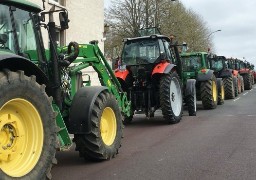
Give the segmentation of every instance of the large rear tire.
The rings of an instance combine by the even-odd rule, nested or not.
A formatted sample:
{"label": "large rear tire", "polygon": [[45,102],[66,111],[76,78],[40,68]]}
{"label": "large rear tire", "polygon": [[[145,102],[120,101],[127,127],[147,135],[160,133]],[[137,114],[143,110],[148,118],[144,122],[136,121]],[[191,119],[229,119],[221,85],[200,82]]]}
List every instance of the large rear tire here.
{"label": "large rear tire", "polygon": [[78,150],[80,154],[80,157],[84,157],[86,159],[96,161],[110,159],[114,157],[118,154],[119,148],[121,147],[122,129],[123,128],[122,121],[122,116],[117,102],[114,96],[105,90],[99,94],[95,101],[93,105],[93,110],[91,116],[91,120],[92,128],[91,133],[87,134],[75,134],[74,139],[75,144],[76,142],[76,150]]}
{"label": "large rear tire", "polygon": [[56,127],[55,115],[51,103],[51,98],[49,98],[45,92],[45,86],[37,84],[35,76],[27,77],[23,71],[13,72],[6,70],[4,72],[0,72],[0,117],[0,142],[1,146],[0,151],[0,179],[9,180],[18,178],[22,180],[33,179],[51,179],[51,175],[50,172],[53,162],[56,162],[55,156],[57,139],[56,132],[57,128]]}
{"label": "large rear tire", "polygon": [[213,74],[211,78],[212,79],[206,80],[208,81],[201,82],[200,86],[201,96],[202,102],[204,109],[215,109],[217,107],[218,97],[217,81],[215,76]]}
{"label": "large rear tire", "polygon": [[220,105],[224,104],[225,95],[224,84],[222,80],[223,79],[219,79],[217,80],[218,88],[218,105]]}
{"label": "large rear tire", "polygon": [[228,77],[223,79],[225,92],[225,98],[228,99],[234,99],[235,97],[235,91],[233,83],[233,81],[232,77]]}
{"label": "large rear tire", "polygon": [[181,89],[181,85],[179,77],[176,72],[171,73],[163,75],[160,82],[160,104],[162,111],[163,116],[166,121],[171,124],[173,124],[177,123],[181,120],[182,114],[183,105],[183,101]]}
{"label": "large rear tire", "polygon": [[234,92],[236,98],[238,95],[238,79],[235,77],[233,77],[233,78]]}
{"label": "large rear tire", "polygon": [[252,79],[250,74],[248,73],[243,75],[244,83],[244,89],[247,90],[251,90],[252,88]]}

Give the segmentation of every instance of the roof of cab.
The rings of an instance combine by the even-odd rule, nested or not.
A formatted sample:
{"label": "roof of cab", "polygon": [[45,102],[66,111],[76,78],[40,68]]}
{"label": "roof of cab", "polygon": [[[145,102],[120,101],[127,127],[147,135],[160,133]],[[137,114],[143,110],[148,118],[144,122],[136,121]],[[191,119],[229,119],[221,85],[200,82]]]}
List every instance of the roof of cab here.
{"label": "roof of cab", "polygon": [[38,13],[42,11],[41,7],[36,4],[33,3],[26,0],[1,0],[0,3],[0,4],[4,4],[10,6],[12,6],[25,10]]}
{"label": "roof of cab", "polygon": [[143,39],[155,39],[153,38],[158,39],[164,39],[168,41],[169,43],[170,40],[167,36],[155,34],[149,36],[145,36],[130,38],[124,38],[123,41],[135,41]]}

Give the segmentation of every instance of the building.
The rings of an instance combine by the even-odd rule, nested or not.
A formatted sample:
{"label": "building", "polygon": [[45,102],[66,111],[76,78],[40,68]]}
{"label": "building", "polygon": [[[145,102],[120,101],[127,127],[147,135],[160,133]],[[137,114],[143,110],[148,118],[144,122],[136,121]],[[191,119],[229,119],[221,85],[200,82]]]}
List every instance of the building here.
{"label": "building", "polygon": [[[61,31],[58,25],[56,25],[56,30],[58,37],[58,42],[60,46],[67,45],[72,41],[75,41],[79,43],[88,43],[92,40],[98,40],[100,49],[104,52],[104,0],[49,0],[45,0],[45,7],[46,11],[52,8],[58,9],[63,7],[68,10],[68,15],[70,20],[69,25],[69,29],[65,30],[66,31]],[[92,68],[88,68],[83,74],[89,74],[91,77],[92,85],[98,85],[99,83],[98,79],[97,74]],[[45,29],[45,33],[43,30],[43,36],[45,40],[45,48],[49,48],[48,37],[46,30]],[[28,0],[39,5],[43,7],[42,0]],[[54,17],[56,22],[59,22],[58,16]]]}

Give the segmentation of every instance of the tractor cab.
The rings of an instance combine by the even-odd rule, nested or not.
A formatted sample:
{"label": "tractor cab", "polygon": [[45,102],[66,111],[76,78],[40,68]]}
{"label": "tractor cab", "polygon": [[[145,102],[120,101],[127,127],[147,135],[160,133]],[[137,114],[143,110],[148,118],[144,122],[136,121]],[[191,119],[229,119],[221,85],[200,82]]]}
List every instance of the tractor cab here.
{"label": "tractor cab", "polygon": [[210,67],[209,61],[208,61],[207,57],[207,53],[205,52],[194,52],[190,53],[182,53],[181,56],[182,64],[183,74],[186,78],[184,79],[191,78],[196,78],[197,76],[197,74],[205,73]]}
{"label": "tractor cab", "polygon": [[[171,47],[171,40],[166,36],[160,35],[156,28],[149,28],[140,30],[140,36],[138,37],[124,39],[124,46],[121,55],[120,66],[115,70],[115,74],[121,85],[123,90],[128,94],[128,99],[131,100],[132,108],[131,115],[129,118],[125,118],[125,123],[129,123],[132,119],[133,113],[144,113],[149,118],[154,116],[154,112],[161,107],[165,120],[170,123],[175,123],[179,122],[181,118],[182,104],[181,84],[177,73],[176,60],[177,47]],[[175,113],[170,112],[170,108],[165,108],[165,106],[171,107],[170,104],[176,107],[176,110],[171,110]],[[167,104],[160,99],[171,99]],[[175,88],[175,92],[171,93],[173,97],[170,97],[170,93]],[[173,85],[172,89],[169,88]]]}
{"label": "tractor cab", "polygon": [[146,74],[148,78],[150,78],[152,74],[153,70],[156,66],[157,64],[162,63],[168,62],[169,63],[175,63],[175,61],[172,57],[171,53],[169,49],[169,44],[170,40],[166,36],[158,35],[150,35],[152,36],[147,36],[135,38],[131,38],[127,39],[124,41],[124,45],[121,57],[121,63],[123,68],[126,68],[130,70],[135,78],[138,74],[143,75],[141,74]]}

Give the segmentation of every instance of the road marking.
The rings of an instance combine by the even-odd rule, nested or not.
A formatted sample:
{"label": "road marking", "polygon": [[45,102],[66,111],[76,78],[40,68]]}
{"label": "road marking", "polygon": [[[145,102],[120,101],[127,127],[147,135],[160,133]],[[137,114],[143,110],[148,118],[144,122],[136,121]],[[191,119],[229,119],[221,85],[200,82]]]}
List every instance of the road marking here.
{"label": "road marking", "polygon": [[252,91],[254,89],[249,90]]}
{"label": "road marking", "polygon": [[246,115],[250,117],[255,117],[256,115]]}
{"label": "road marking", "polygon": [[237,98],[233,100],[234,102],[240,99],[240,97]]}
{"label": "road marking", "polygon": [[248,92],[247,92],[242,95],[244,95],[248,94]]}

